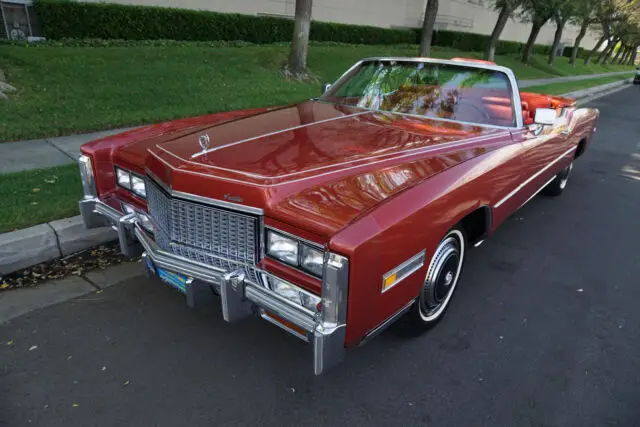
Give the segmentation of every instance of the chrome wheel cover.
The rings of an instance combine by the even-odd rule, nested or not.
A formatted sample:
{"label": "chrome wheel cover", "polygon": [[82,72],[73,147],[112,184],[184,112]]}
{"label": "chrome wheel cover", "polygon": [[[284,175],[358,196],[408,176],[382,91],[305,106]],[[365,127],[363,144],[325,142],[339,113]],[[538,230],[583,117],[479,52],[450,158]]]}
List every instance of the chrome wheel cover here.
{"label": "chrome wheel cover", "polygon": [[462,233],[458,230],[451,230],[440,243],[435,251],[430,264],[419,299],[419,313],[423,321],[428,322],[435,320],[440,316],[448,304],[457,284],[462,266],[464,257],[464,239]]}
{"label": "chrome wheel cover", "polygon": [[560,180],[559,185],[560,189],[564,190],[566,188],[568,181],[569,177],[573,167],[573,163],[572,163],[566,168],[565,168],[559,176]]}

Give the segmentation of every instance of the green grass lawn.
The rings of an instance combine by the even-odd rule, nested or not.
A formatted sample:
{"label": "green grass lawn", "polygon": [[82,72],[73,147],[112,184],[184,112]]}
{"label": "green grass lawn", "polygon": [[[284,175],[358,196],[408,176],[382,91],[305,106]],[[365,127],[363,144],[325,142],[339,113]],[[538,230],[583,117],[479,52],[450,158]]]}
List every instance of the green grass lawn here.
{"label": "green grass lawn", "polygon": [[77,165],[73,164],[65,166],[0,175],[0,199],[2,203],[2,213],[0,217],[0,233],[30,226],[57,219],[78,215],[78,202],[82,196],[82,188]]}
{"label": "green grass lawn", "polygon": [[[284,104],[319,95],[320,85],[287,81],[281,77],[279,70],[286,60],[289,47],[284,44],[212,47],[197,43],[182,45],[167,43],[167,45],[118,47],[20,46],[0,45],[0,66],[18,90],[9,101],[0,103],[0,142],[60,135],[155,122],[176,118],[234,109]],[[333,81],[359,58],[370,56],[416,56],[417,46],[380,46],[312,44],[309,50],[309,67],[322,83]],[[595,73],[630,69],[616,66],[579,65],[574,69],[568,65],[567,58],[559,58],[556,68],[548,67],[543,56],[535,57],[529,66],[520,63],[516,57],[501,56],[496,59],[499,64],[511,67],[521,80],[579,73]],[[461,52],[435,48],[433,56],[441,58],[456,56],[481,57],[480,53]]]}
{"label": "green grass lawn", "polygon": [[553,95],[565,93],[588,88],[618,81],[630,78],[632,74],[627,75],[602,77],[579,81],[575,81],[560,83],[554,83],[550,84],[533,86],[525,88],[524,91],[551,94]]}

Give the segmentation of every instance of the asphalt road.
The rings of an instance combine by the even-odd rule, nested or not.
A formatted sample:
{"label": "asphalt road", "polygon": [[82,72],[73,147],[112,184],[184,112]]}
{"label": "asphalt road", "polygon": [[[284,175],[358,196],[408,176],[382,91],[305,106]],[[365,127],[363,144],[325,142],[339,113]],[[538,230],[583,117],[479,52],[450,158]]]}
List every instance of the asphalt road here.
{"label": "asphalt road", "polygon": [[223,323],[218,308],[191,311],[176,291],[141,278],[91,295],[34,312],[0,326],[0,426],[121,426],[302,425],[575,426],[640,425],[640,133],[640,88],[633,87],[593,102],[602,112],[596,141],[576,165],[567,190],[559,199],[534,198],[479,249],[470,252],[464,276],[448,315],[434,331],[412,340],[389,330],[365,346],[351,351],[344,363],[323,377],[313,377],[309,348],[265,322],[256,319],[233,325]]}

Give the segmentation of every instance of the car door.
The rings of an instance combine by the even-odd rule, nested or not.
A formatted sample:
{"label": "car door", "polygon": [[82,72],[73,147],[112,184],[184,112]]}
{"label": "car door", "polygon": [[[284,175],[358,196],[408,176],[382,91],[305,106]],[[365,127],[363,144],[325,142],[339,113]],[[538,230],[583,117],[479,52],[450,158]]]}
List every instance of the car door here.
{"label": "car door", "polygon": [[517,188],[524,200],[523,204],[536,194],[554,178],[558,171],[567,166],[571,161],[575,145],[571,140],[567,125],[571,110],[565,108],[554,125],[542,125],[534,124],[526,126],[514,135],[514,139],[519,140],[522,147],[520,159],[522,167],[520,177],[521,183]]}

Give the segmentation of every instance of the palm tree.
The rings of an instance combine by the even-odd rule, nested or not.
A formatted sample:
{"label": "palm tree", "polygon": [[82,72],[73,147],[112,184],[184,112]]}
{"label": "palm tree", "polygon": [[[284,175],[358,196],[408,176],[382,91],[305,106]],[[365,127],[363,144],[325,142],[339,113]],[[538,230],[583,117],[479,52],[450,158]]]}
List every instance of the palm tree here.
{"label": "palm tree", "polygon": [[494,8],[499,11],[499,15],[493,30],[488,44],[485,51],[484,58],[491,61],[495,60],[495,51],[500,37],[508,21],[509,17],[511,17],[517,8],[522,4],[524,0],[495,0],[494,4]]}
{"label": "palm tree", "polygon": [[308,44],[310,31],[312,8],[312,0],[296,0],[295,11],[295,18],[293,36],[288,64],[285,72],[292,77],[296,79],[306,79],[310,76],[307,70],[307,62]]}
{"label": "palm tree", "polygon": [[425,57],[430,56],[430,50],[432,41],[432,37],[439,4],[439,0],[427,0],[421,36],[420,49],[420,56]]}

